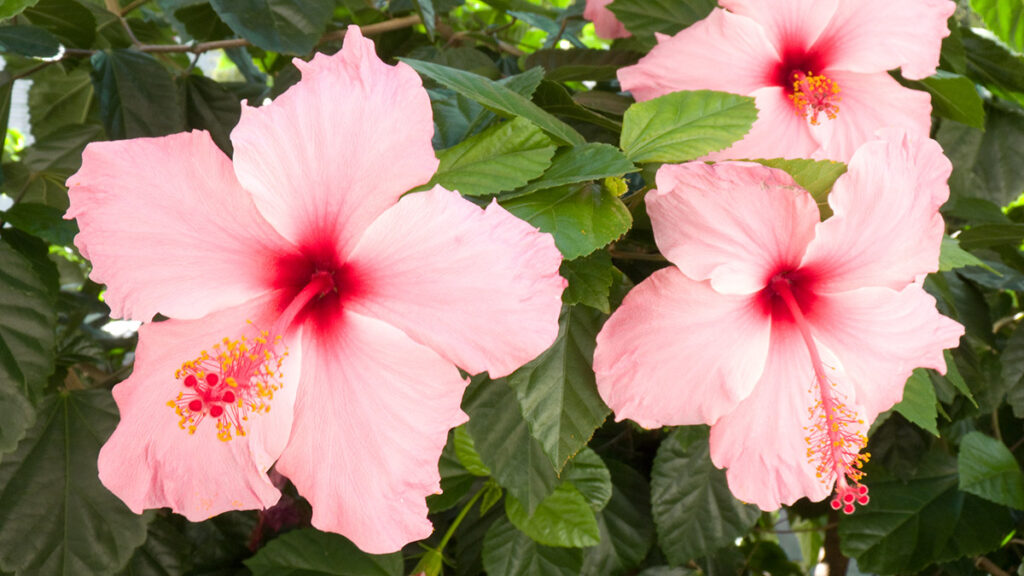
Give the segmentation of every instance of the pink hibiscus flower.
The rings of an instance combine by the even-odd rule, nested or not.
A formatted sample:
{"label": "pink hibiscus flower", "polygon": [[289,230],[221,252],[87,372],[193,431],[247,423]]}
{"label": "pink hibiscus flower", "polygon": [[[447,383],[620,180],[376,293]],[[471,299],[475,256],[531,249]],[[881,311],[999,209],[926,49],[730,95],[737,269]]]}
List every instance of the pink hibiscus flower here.
{"label": "pink hibiscus flower", "polygon": [[93,262],[92,278],[109,286],[105,298],[115,316],[148,321],[158,312],[172,319],[141,326],[133,376],[113,389],[122,421],[99,455],[100,480],[134,510],[168,506],[195,522],[228,510],[271,507],[281,495],[266,475],[272,464],[312,503],[314,527],[343,534],[369,553],[390,552],[431,533],[424,496],[440,491],[437,462],[449,429],[468,419],[459,406],[466,383],[456,367],[504,376],[548,347],[555,339],[564,280],[557,275],[561,258],[551,238],[492,203],[485,211],[444,188],[402,196],[406,191],[429,180],[438,163],[430,144],[433,130],[430,102],[417,74],[407,65],[386,66],[356,27],[350,27],[341,53],[296,63],[304,78],[272,103],[259,108],[246,107],[232,135],[233,162],[218,149],[205,131],[91,145],[86,149],[81,170],[69,179],[71,206],[67,216],[79,219],[78,248]]}
{"label": "pink hibiscus flower", "polygon": [[593,22],[596,35],[602,38],[609,39],[625,38],[631,36],[631,34],[607,6],[614,0],[586,0],[586,6],[583,14],[584,18]]}
{"label": "pink hibiscus flower", "polygon": [[861,453],[870,422],[901,399],[905,381],[918,365],[945,371],[943,349],[956,346],[964,328],[937,312],[934,299],[921,288],[922,276],[936,270],[944,225],[937,208],[946,200],[951,166],[936,142],[886,132],[883,139],[866,144],[851,159],[848,172],[838,179],[828,200],[835,215],[821,223],[816,202],[784,172],[755,164],[732,162],[709,165],[702,162],[662,166],[657,175],[658,190],[646,196],[658,248],[675,265],[658,271],[631,291],[598,335],[594,364],[600,394],[620,419],[630,418],[646,428],[671,425],[711,424],[711,456],[716,466],[726,468],[729,485],[736,497],[770,511],[805,496],[818,501],[835,489],[832,506],[852,513],[855,504],[868,502],[860,466],[869,456]]}
{"label": "pink hibiscus flower", "polygon": [[724,9],[716,8],[707,18],[671,37],[659,36],[658,45],[635,65],[621,69],[618,75],[623,88],[632,92],[637,101],[651,99],[674,91],[708,89],[753,96],[760,113],[749,134],[729,149],[709,155],[710,159],[801,157],[847,161],[861,144],[873,138],[878,129],[890,126],[903,128],[912,136],[927,137],[930,125],[930,97],[927,93],[903,88],[886,71],[901,67],[904,78],[919,79],[935,73],[943,37],[948,36],[946,21],[956,8],[951,0],[719,0]]}

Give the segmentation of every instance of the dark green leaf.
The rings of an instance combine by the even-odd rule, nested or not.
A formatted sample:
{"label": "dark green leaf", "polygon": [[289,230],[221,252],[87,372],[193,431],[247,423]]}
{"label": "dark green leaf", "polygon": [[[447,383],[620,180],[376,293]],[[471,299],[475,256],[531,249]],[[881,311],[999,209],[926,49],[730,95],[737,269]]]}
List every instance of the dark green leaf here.
{"label": "dark green leaf", "polygon": [[827,218],[833,214],[828,203],[828,195],[837,179],[847,171],[847,166],[843,163],[828,160],[790,159],[775,158],[777,159],[758,159],[754,161],[767,166],[781,169],[790,174],[799,185],[810,193],[818,205],[822,218]]}
{"label": "dark green leaf", "polygon": [[412,0],[420,17],[429,38],[433,42],[436,28],[436,16],[434,6],[432,0]]}
{"label": "dark green leaf", "polygon": [[422,75],[439,83],[481,104],[494,112],[507,116],[518,116],[529,120],[553,137],[565,144],[576,145],[585,143],[582,136],[572,128],[540,108],[535,104],[514,90],[476,74],[427,62],[410,59],[401,59]]}
{"label": "dark green leaf", "polygon": [[605,251],[597,251],[590,255],[572,260],[564,260],[560,268],[560,273],[569,283],[562,296],[563,302],[570,305],[577,304],[583,304],[601,311],[606,314],[610,313],[609,293],[613,282],[615,269],[612,264],[610,255]]}
{"label": "dark green leaf", "polygon": [[84,66],[65,73],[60,66],[51,66],[32,75],[33,82],[29,92],[29,108],[33,135],[38,139],[57,132],[72,124],[85,124],[99,120],[95,113],[95,93],[88,69]]}
{"label": "dark green leaf", "polygon": [[182,533],[172,522],[170,517],[162,517],[149,524],[146,542],[135,551],[128,564],[118,576],[183,576],[189,572],[192,566],[191,545]]}
{"label": "dark green leaf", "polygon": [[11,207],[5,214],[6,221],[16,228],[34,235],[53,245],[70,246],[78,230],[77,226],[74,222],[63,219],[64,210],[47,205],[35,203],[21,202]]}
{"label": "dark green leaf", "polygon": [[951,119],[964,124],[982,129],[985,127],[985,112],[982,98],[978,93],[973,81],[961,75],[940,70],[934,75],[919,81],[905,81],[910,87],[926,91],[930,94],[934,114],[942,117]]}
{"label": "dark green leaf", "polygon": [[716,0],[615,0],[608,7],[625,26],[629,31],[636,35],[652,35],[656,32],[672,35],[706,17],[717,4]]}
{"label": "dark green leaf", "polygon": [[539,66],[545,70],[545,78],[550,81],[557,82],[592,80],[615,80],[618,69],[635,63],[640,55],[636,53],[612,50],[586,50],[580,49],[562,50],[552,49],[550,50],[538,50],[527,57],[524,66],[528,68]]}
{"label": "dark green leaf", "polygon": [[1,4],[0,5],[0,21],[7,19],[18,14],[27,8],[35,5],[38,0],[8,0]]}
{"label": "dark green leaf", "polygon": [[240,116],[241,110],[239,99],[216,82],[198,75],[189,75],[181,79],[179,84],[185,106],[185,120],[187,128],[207,130],[216,144],[230,156],[232,148],[229,136]]}
{"label": "dark green leaf", "polygon": [[[19,576],[36,576],[115,573],[127,563],[135,549],[145,541],[147,517],[134,514],[99,482],[96,463],[100,447],[114,429],[118,419],[116,407],[108,390],[91,390],[50,396],[41,405],[36,423],[14,452],[4,457],[0,467],[0,565],[3,570],[15,572]],[[23,538],[31,533],[31,546]]]}
{"label": "dark green leaf", "polygon": [[616,194],[600,183],[585,183],[557,187],[504,201],[502,205],[515,215],[554,236],[556,245],[567,259],[573,259],[589,254],[617,239],[628,231],[632,223],[632,215]]}
{"label": "dark green leaf", "polygon": [[333,2],[326,0],[211,0],[211,4],[218,14],[231,29],[258,47],[268,51],[296,54],[310,53],[323,34],[333,12]]}
{"label": "dark green leaf", "polygon": [[483,564],[488,576],[577,576],[582,564],[582,551],[577,548],[554,548],[540,545],[518,530],[506,518],[499,518],[491,526],[486,535],[483,550]]}
{"label": "dark green leaf", "polygon": [[522,186],[530,180],[539,176],[549,167],[556,148],[552,141],[538,127],[522,118],[516,118],[469,138],[461,143],[438,153],[440,164],[433,178],[425,187],[439,185],[467,196],[478,196],[493,195]]}
{"label": "dark green leaf", "polygon": [[538,357],[509,376],[508,383],[516,392],[516,396],[533,437],[539,441],[555,470],[560,472],[567,461],[586,445],[595,431],[603,422],[610,411],[597,393],[592,363],[596,335],[606,316],[590,308],[575,306],[564,306],[559,321],[559,334],[554,344]]}
{"label": "dark green leaf", "polygon": [[967,75],[982,84],[1009,97],[1015,97],[1019,100],[1024,90],[1024,58],[1011,53],[996,42],[975,33],[966,27],[961,27],[960,30],[967,57]]}
{"label": "dark green leaf", "polygon": [[131,50],[98,51],[92,58],[93,81],[99,96],[101,116],[108,135],[114,139],[167,135],[182,130],[183,120],[173,80],[164,67],[151,55]]}
{"label": "dark green leaf", "polygon": [[956,363],[950,350],[943,350],[947,371],[945,378],[949,382],[976,407],[978,406],[970,389],[960,373]]}
{"label": "dark green leaf", "polygon": [[984,21],[987,28],[1018,52],[1024,52],[1024,3],[1020,0],[970,0],[970,6]]}
{"label": "dark green leaf", "polygon": [[608,144],[596,143],[589,143],[560,150],[555,156],[551,165],[543,175],[516,192],[517,196],[549,188],[581,182],[619,176],[638,171],[637,167],[631,162],[616,148]]}
{"label": "dark green leaf", "polygon": [[[181,7],[172,11],[174,17],[182,26],[189,37],[200,42],[225,39],[233,35],[233,31],[219,16],[210,4],[203,1],[189,5]],[[173,4],[176,2],[164,0],[160,5]]]}
{"label": "dark green leaf", "polygon": [[932,382],[925,369],[914,369],[913,375],[906,381],[902,400],[892,408],[903,415],[906,419],[934,435],[939,436],[937,425],[937,399]]}
{"label": "dark green leaf", "polygon": [[40,139],[22,153],[22,162],[4,165],[4,191],[15,197],[20,197],[21,201],[41,203],[64,210],[68,207],[68,199],[64,182],[80,167],[82,151],[87,143],[100,138],[103,132],[102,127],[95,125],[67,126]]}
{"label": "dark green leaf", "polygon": [[650,509],[650,491],[646,478],[631,467],[610,459],[606,464],[611,476],[614,491],[606,507],[598,513],[597,517],[601,540],[598,545],[585,551],[584,564],[580,574],[587,576],[603,576],[611,574],[621,574],[633,569],[645,558],[655,539],[655,531]]}
{"label": "dark green leaf", "polygon": [[311,528],[293,531],[278,537],[259,550],[256,555],[245,561],[246,566],[257,576],[400,576],[403,572],[402,554],[371,555],[362,551],[347,539],[339,534],[321,532]]}
{"label": "dark green leaf", "polygon": [[[468,472],[457,456],[455,446],[455,431],[462,428],[458,428],[449,433],[448,440],[441,455],[438,466],[441,478],[441,493],[428,495],[427,500],[429,511],[435,513],[453,508],[467,495],[476,482],[477,477]],[[468,438],[463,430],[462,434]]]}
{"label": "dark green leaf", "polygon": [[[5,243],[0,243],[0,387],[10,396],[15,392],[33,400],[39,396],[48,378],[54,369],[56,315],[53,297],[34,271],[31,263]],[[5,427],[2,435],[6,441],[20,436],[18,419],[12,421],[10,433]]]}
{"label": "dark green leaf", "polygon": [[666,437],[659,448],[651,474],[651,497],[653,514],[660,544],[668,559],[674,564],[684,564],[690,560],[708,555],[746,533],[761,514],[755,506],[742,504],[733,497],[727,485],[725,472],[715,467],[711,461],[707,434],[694,429],[678,428]]}
{"label": "dark green leaf", "polygon": [[967,250],[971,250],[1006,245],[1017,247],[1024,241],[1024,224],[988,224],[974,227],[965,231],[958,237],[961,247]]}
{"label": "dark green leaf", "polygon": [[541,445],[530,435],[529,428],[521,413],[513,391],[504,380],[477,379],[468,387],[463,399],[462,409],[471,417],[466,427],[484,464],[492,473],[494,478],[525,507],[528,513],[532,513],[543,499],[553,491],[558,481],[555,473]]}
{"label": "dark green leaf", "polygon": [[46,58],[56,55],[60,49],[59,40],[43,28],[32,26],[5,26],[0,28],[0,53],[6,52],[25,56]]}
{"label": "dark green leaf", "polygon": [[598,544],[600,535],[595,513],[585,498],[571,482],[561,482],[538,506],[532,514],[528,514],[514,497],[506,496],[505,507],[509,519],[513,524],[534,541],[541,545],[574,548],[588,547]]}
{"label": "dark green leaf", "polygon": [[456,457],[462,466],[471,474],[475,476],[486,477],[491,476],[491,472],[480,458],[479,454],[476,450],[472,439],[464,426],[460,426],[454,430],[454,450]]}
{"label": "dark green leaf", "polygon": [[1000,441],[978,432],[972,432],[962,437],[958,459],[959,489],[993,502],[1024,511],[1024,476],[1012,452]]}
{"label": "dark green leaf", "polygon": [[986,266],[986,264],[975,256],[961,247],[959,241],[944,234],[942,241],[939,262],[939,271],[946,271],[969,266]]}
{"label": "dark green leaf", "polygon": [[682,162],[692,160],[709,153],[724,149],[742,138],[748,131],[757,117],[757,110],[752,97],[702,90],[689,92],[676,92],[635,104],[625,113],[620,146],[632,162]]}
{"label": "dark green leaf", "polygon": [[975,496],[958,491],[957,463],[950,455],[934,450],[926,455],[915,475],[906,482],[875,466],[869,469],[866,480],[870,487],[871,502],[851,515],[842,517],[838,530],[843,554],[856,559],[861,570],[883,574],[914,573],[929,565],[983,554],[998,547],[1013,525],[1007,510]]}
{"label": "dark green leaf", "polygon": [[621,123],[588,109],[577,103],[576,98],[592,92],[581,92],[572,97],[562,84],[548,81],[542,81],[533,97],[534,102],[546,111],[560,117],[597,126],[613,133],[621,132]]}
{"label": "dark green leaf", "polygon": [[572,483],[586,499],[589,505],[596,511],[602,510],[608,503],[612,496],[612,487],[610,474],[607,467],[601,457],[589,447],[585,447],[570,460],[560,474],[561,479]]}
{"label": "dark green leaf", "polygon": [[22,13],[22,17],[32,24],[45,29],[60,40],[66,46],[72,48],[90,48],[96,36],[97,21],[91,11],[76,0],[40,0],[32,7],[27,9]]}

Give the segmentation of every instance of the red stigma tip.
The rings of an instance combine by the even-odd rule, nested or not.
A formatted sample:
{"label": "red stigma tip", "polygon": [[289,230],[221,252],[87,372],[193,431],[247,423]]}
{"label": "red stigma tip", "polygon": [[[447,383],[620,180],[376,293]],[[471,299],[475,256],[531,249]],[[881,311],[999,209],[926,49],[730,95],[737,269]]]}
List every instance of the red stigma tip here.
{"label": "red stigma tip", "polygon": [[193,412],[198,412],[202,410],[203,406],[203,402],[199,399],[195,399],[188,403],[188,409]]}
{"label": "red stigma tip", "polygon": [[216,386],[219,381],[218,375],[214,373],[206,374],[206,382],[211,388]]}
{"label": "red stigma tip", "polygon": [[226,403],[234,403],[236,398],[234,394],[230,391],[226,391],[223,395],[222,397],[222,401]]}
{"label": "red stigma tip", "polygon": [[223,414],[224,410],[220,405],[214,405],[210,407],[209,413],[211,417],[215,418],[219,418]]}
{"label": "red stigma tip", "polygon": [[197,383],[197,379],[194,375],[190,374],[184,379],[183,386],[190,388],[194,388]]}

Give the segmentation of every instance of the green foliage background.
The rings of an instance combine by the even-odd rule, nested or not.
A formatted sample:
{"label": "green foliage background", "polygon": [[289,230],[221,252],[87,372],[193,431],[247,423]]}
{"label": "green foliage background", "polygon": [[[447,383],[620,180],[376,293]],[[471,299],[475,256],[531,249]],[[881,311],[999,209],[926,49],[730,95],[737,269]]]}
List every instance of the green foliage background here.
{"label": "green foliage background", "polygon": [[[0,575],[399,575],[422,569],[434,574],[675,576],[756,573],[777,576],[811,573],[820,562],[838,574],[1022,574],[1024,501],[1024,330],[1020,329],[1024,288],[1024,1],[961,0],[936,76],[904,84],[932,94],[934,135],[954,164],[941,270],[925,281],[943,311],[968,328],[960,347],[947,353],[947,375],[919,369],[908,382],[903,401],[874,424],[869,443],[871,505],[841,518],[822,503],[801,502],[774,514],[735,501],[708,455],[707,431],[703,426],[649,431],[614,420],[596,392],[591,364],[596,333],[631,285],[666,264],[654,244],[642,197],[660,163],[689,161],[741,138],[757,115],[751,98],[712,92],[675,93],[637,106],[618,90],[614,74],[651,48],[655,32],[672,34],[700,19],[716,4],[710,0],[615,0],[610,7],[635,36],[608,46],[582,18],[583,1],[552,0],[4,0],[0,8],[0,133],[4,133],[0,243]],[[401,58],[421,74],[432,100],[439,170],[432,180],[483,204],[494,198],[514,214],[552,234],[566,260],[560,272],[569,280],[557,342],[541,356],[501,381],[476,378],[463,399],[470,421],[452,433],[440,463],[444,493],[428,499],[436,534],[396,554],[369,557],[342,537],[309,528],[309,505],[292,490],[271,510],[230,513],[196,524],[161,509],[137,517],[98,483],[95,456],[119,418],[108,390],[131,372],[135,334],[110,318],[99,286],[87,279],[89,265],[71,244],[77,225],[61,218],[68,202],[64,181],[77,169],[86,143],[203,129],[228,153],[241,102],[271,100],[299,79],[291,58],[339,50],[344,27],[360,24],[386,62]],[[845,167],[839,163],[765,159],[763,163],[787,170],[815,196],[827,217],[826,195]],[[8,126],[15,87],[27,79],[32,144]]]}

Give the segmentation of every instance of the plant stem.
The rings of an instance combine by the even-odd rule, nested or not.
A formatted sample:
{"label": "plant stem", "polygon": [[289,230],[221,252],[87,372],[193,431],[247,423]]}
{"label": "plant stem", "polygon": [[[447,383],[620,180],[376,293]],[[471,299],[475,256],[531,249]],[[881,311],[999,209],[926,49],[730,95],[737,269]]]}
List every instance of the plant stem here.
{"label": "plant stem", "polygon": [[437,549],[441,553],[458,527],[475,504],[482,496],[487,489],[485,484],[466,504],[449,527],[439,544]]}

